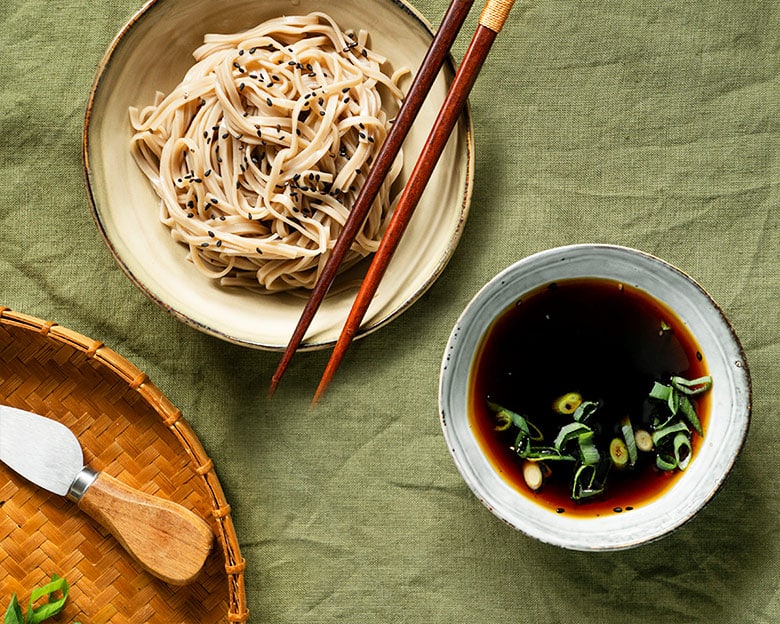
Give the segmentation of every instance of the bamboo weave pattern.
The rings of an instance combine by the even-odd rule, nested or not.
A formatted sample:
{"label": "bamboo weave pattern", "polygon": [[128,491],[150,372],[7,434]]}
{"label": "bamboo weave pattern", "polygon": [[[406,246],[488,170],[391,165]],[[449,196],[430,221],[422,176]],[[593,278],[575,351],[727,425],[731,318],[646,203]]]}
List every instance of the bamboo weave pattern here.
{"label": "bamboo weave pattern", "polygon": [[227,503],[213,466],[197,437],[180,413],[142,371],[106,346],[59,325],[0,307],[0,402],[59,420],[71,429],[80,441],[86,463],[144,491],[174,500],[204,517],[215,531],[215,546],[197,580],[180,588],[169,585],[143,572],[116,540],[69,501],[36,487],[0,463],[0,598],[7,601],[15,591],[23,604],[33,587],[44,584],[53,572],[67,579],[71,593],[61,620],[106,624],[207,624],[221,622],[244,622],[249,618],[244,587],[244,563]]}

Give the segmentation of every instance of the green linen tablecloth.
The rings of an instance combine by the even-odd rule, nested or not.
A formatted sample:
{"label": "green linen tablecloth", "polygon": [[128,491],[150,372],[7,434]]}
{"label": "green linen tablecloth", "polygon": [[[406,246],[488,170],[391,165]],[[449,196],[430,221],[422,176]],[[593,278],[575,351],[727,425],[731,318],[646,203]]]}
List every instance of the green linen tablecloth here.
{"label": "green linen tablecloth", "polygon": [[[297,355],[274,400],[265,397],[279,355],[231,345],[182,325],[144,297],[117,267],[92,220],[82,178],[81,133],[86,100],[98,62],[115,33],[141,5],[140,0],[0,0],[0,305],[61,324],[102,341],[138,366],[181,409],[214,460],[227,495],[247,562],[246,585],[252,622],[562,623],[780,623],[780,386],[776,369],[780,354],[780,5],[775,1],[716,0],[672,2],[539,0],[516,6],[471,94],[477,161],[473,200],[463,239],[443,275],[415,305],[387,327],[353,345],[324,403],[312,411],[308,404],[329,353],[316,352]],[[438,371],[445,342],[460,311],[483,283],[504,267],[538,250],[578,242],[608,242],[635,247],[663,257],[699,280],[729,316],[746,350],[753,380],[753,420],[744,452],[726,486],[697,518],[658,543],[610,555],[577,553],[542,544],[502,524],[477,501],[461,479],[443,441],[437,414]],[[443,0],[415,0],[414,5],[436,25],[448,4]],[[481,6],[477,2],[452,54],[458,60],[465,50]]]}

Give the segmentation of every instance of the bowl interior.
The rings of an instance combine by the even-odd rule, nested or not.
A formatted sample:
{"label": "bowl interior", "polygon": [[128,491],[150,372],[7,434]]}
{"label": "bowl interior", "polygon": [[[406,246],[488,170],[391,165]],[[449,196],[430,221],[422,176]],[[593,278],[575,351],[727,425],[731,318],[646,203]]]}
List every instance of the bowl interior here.
{"label": "bowl interior", "polygon": [[[328,12],[343,29],[368,29],[370,47],[388,58],[393,68],[408,67],[415,72],[432,39],[430,26],[413,8],[397,0],[344,0],[329,2],[276,0],[217,3],[206,0],[159,0],[148,3],[117,35],[100,66],[89,101],[84,132],[84,152],[87,183],[96,223],[120,267],[149,297],[178,318],[203,331],[237,343],[269,349],[284,349],[302,310],[307,293],[262,295],[244,290],[223,288],[200,274],[186,258],[186,249],[172,240],[167,228],[158,222],[159,200],[131,157],[128,107],[150,105],[157,91],[169,92],[180,80],[193,61],[192,54],[207,32],[240,32],[273,17],[291,13]],[[433,283],[445,266],[457,244],[468,209],[473,175],[472,144],[469,115],[465,113],[454,131],[365,320],[360,336],[374,330],[401,313]],[[356,284],[327,297],[313,323],[302,348],[317,348],[334,342],[348,313],[365,261],[338,278],[341,285]],[[439,77],[404,145],[404,167],[397,186],[407,179],[443,99],[454,72],[450,63]]]}
{"label": "bowl interior", "polygon": [[[498,275],[482,288],[463,312],[451,334],[442,363],[439,396],[441,423],[450,451],[461,474],[476,496],[497,516],[512,526],[542,541],[577,550],[612,550],[628,548],[660,538],[683,524],[707,503],[723,483],[741,449],[748,429],[750,410],[750,379],[743,351],[730,325],[718,307],[702,288],[682,272],[657,258],[635,250],[605,245],[576,245],[542,252],[519,262]],[[655,500],[627,513],[588,518],[564,516],[542,507],[518,492],[499,475],[485,456],[469,424],[469,399],[471,369],[482,340],[495,318],[512,305],[525,293],[553,281],[579,277],[609,278],[641,289],[673,310],[693,335],[705,356],[713,380],[708,426],[699,449],[688,467],[671,488]]]}

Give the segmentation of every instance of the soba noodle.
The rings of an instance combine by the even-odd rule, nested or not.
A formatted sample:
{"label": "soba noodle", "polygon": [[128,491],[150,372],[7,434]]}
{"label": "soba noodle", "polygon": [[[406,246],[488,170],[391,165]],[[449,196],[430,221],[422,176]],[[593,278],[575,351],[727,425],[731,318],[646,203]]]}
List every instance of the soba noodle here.
{"label": "soba noodle", "polygon": [[[382,71],[385,59],[366,47],[367,33],[342,32],[332,18],[320,12],[307,15],[274,19],[245,32],[230,35],[208,34],[194,54],[195,62],[182,81],[169,95],[158,94],[153,105],[129,111],[134,134],[130,145],[136,161],[160,198],[160,221],[170,228],[173,239],[189,247],[188,258],[204,273],[225,285],[252,287],[271,292],[313,286],[336,239],[403,96],[398,84],[403,71],[388,76]],[[345,268],[375,250],[391,211],[391,186],[401,169],[399,155],[344,263]]]}

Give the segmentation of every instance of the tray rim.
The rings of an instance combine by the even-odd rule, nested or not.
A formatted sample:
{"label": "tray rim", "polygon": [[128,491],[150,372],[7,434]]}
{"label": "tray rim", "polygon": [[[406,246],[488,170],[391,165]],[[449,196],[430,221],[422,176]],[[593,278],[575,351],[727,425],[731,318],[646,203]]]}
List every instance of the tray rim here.
{"label": "tray rim", "polygon": [[217,531],[215,536],[220,545],[225,561],[225,569],[228,585],[228,606],[227,621],[241,623],[249,620],[244,579],[246,560],[242,556],[229,505],[216,472],[213,460],[208,456],[197,435],[182,413],[150,379],[148,375],[124,357],[99,340],[89,338],[54,321],[46,320],[0,305],[0,326],[10,326],[41,335],[50,340],[70,347],[85,354],[88,358],[93,359],[124,381],[151,407],[180,444],[195,472],[203,480],[211,506],[211,511]]}

